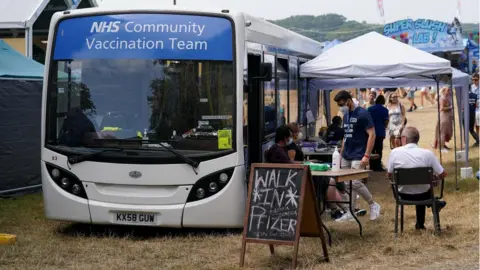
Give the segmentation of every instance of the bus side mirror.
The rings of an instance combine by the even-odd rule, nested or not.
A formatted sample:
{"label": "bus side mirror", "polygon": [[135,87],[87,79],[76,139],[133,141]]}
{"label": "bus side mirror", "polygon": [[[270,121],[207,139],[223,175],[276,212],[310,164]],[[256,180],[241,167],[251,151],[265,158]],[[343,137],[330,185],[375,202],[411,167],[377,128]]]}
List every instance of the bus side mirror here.
{"label": "bus side mirror", "polygon": [[272,63],[261,63],[260,65],[259,72],[259,76],[254,78],[255,79],[257,79],[261,81],[271,81],[272,79]]}

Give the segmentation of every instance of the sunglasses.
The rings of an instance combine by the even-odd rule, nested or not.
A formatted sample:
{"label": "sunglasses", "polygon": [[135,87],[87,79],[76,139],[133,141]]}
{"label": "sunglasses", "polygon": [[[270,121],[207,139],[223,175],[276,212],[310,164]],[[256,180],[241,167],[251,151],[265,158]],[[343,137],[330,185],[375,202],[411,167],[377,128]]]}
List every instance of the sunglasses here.
{"label": "sunglasses", "polygon": [[390,98],[398,98],[398,96],[393,96]]}

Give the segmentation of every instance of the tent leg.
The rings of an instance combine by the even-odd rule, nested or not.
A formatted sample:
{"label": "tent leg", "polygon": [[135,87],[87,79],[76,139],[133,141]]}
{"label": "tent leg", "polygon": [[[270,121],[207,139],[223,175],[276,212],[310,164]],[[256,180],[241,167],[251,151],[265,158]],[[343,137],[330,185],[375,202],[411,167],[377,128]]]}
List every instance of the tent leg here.
{"label": "tent leg", "polygon": [[[453,122],[453,126],[454,146],[454,151],[455,171],[455,185],[457,191],[458,189],[458,170],[457,157],[456,153],[457,151],[456,132],[455,110],[455,108],[453,95],[453,91],[452,90],[451,98],[452,105],[452,109],[453,115],[452,113]],[[451,77],[450,84],[451,89],[453,90],[453,84],[452,79]]]}
{"label": "tent leg", "polygon": [[443,147],[441,137],[440,117],[440,98],[439,79],[436,77],[435,79],[437,83],[437,118],[438,128],[437,133],[438,131],[437,143],[440,155],[440,162],[443,166],[442,152],[443,151],[441,151]]}
{"label": "tent leg", "polygon": [[463,119],[464,127],[464,133],[465,153],[465,167],[468,168],[469,166],[469,160],[468,162],[469,154],[469,138],[470,134],[469,133],[469,129],[470,117],[474,117],[474,115],[472,116],[470,115],[468,107],[469,105],[469,88],[466,88],[462,93],[462,98],[461,96],[463,106],[464,108],[463,116],[464,120]]}
{"label": "tent leg", "polygon": [[27,58],[32,59],[33,57],[33,28],[31,27],[25,29],[25,54]]}

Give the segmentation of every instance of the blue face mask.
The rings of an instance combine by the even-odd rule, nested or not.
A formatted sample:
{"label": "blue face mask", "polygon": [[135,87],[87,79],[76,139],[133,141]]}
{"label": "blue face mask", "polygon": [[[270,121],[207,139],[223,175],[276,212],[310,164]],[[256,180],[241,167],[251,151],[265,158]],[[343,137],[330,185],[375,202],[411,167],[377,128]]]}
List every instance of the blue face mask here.
{"label": "blue face mask", "polygon": [[289,138],[289,139],[286,143],[286,145],[291,145],[293,142],[293,138]]}

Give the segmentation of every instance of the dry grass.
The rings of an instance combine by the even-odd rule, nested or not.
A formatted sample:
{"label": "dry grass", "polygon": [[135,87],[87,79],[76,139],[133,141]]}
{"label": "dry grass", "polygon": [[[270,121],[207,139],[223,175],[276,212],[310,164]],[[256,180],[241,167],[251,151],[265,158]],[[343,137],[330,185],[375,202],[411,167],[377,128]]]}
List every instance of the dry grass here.
{"label": "dry grass", "polygon": [[[79,225],[47,221],[43,218],[42,195],[29,195],[14,199],[0,199],[0,232],[16,234],[19,240],[15,245],[0,247],[0,269],[123,269],[127,268],[146,269],[238,269],[241,238],[239,231],[208,231],[190,230],[186,231],[148,228],[112,227]],[[478,181],[474,179],[459,181],[460,190],[456,190],[454,177],[448,177],[445,196],[448,205],[441,213],[443,234],[439,237],[433,236],[431,214],[427,213],[426,232],[414,231],[415,212],[413,207],[406,207],[405,233],[395,242],[393,232],[393,221],[394,205],[389,185],[381,175],[376,175],[367,183],[375,198],[382,206],[382,218],[374,222],[369,221],[367,217],[362,218],[364,237],[359,237],[356,223],[337,224],[330,222],[326,223],[333,233],[334,243],[330,249],[331,263],[323,264],[317,260],[321,253],[318,239],[302,239],[299,252],[299,268],[311,269],[479,269],[479,208]],[[270,258],[267,246],[248,244],[246,258],[247,268],[257,269],[289,267],[292,251],[290,247],[279,247],[276,256]],[[409,124],[419,127],[421,134],[421,146],[428,147],[432,139],[436,116],[435,110],[431,108],[408,114]],[[448,171],[453,175],[453,153],[448,153],[444,161]],[[473,151],[469,162],[478,170],[478,148]]]}

